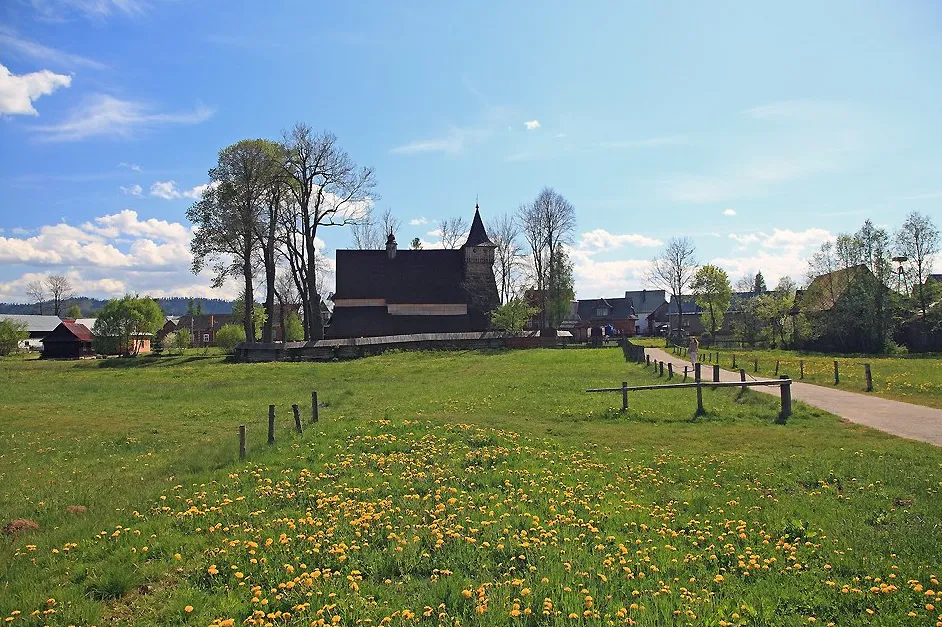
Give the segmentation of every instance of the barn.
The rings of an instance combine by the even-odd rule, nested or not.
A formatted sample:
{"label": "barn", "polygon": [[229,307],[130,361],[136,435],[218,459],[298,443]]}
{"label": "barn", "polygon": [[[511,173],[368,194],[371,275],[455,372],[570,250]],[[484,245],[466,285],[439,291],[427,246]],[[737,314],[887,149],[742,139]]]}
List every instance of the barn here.
{"label": "barn", "polygon": [[43,358],[53,358],[76,359],[95,355],[92,346],[93,337],[91,332],[85,325],[69,321],[60,323],[55,329],[44,338],[43,343],[44,347]]}

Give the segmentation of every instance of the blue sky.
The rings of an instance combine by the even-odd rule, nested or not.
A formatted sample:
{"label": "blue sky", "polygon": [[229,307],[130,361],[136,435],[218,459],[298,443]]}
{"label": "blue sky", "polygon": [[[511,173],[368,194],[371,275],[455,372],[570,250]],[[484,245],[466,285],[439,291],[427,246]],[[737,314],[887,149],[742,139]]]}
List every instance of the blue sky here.
{"label": "blue sky", "polygon": [[[892,229],[913,209],[942,220],[942,5],[936,2],[639,3],[390,3],[231,2],[167,0],[9,0],[0,11],[0,300],[23,300],[25,282],[48,272],[67,273],[82,293],[109,296],[125,292],[212,296],[208,278],[189,275],[185,213],[221,147],[246,137],[275,137],[298,120],[332,131],[357,163],[375,166],[381,210],[389,207],[405,223],[399,241],[434,240],[435,223],[444,217],[472,214],[476,195],[485,220],[513,210],[549,184],[576,207],[578,226],[573,246],[578,296],[595,297],[643,287],[646,262],[674,235],[694,238],[700,262],[719,262],[734,278],[760,269],[772,283],[784,273],[802,281],[809,252],[837,232],[856,230],[866,217]],[[348,231],[324,231],[325,255],[352,243]]]}

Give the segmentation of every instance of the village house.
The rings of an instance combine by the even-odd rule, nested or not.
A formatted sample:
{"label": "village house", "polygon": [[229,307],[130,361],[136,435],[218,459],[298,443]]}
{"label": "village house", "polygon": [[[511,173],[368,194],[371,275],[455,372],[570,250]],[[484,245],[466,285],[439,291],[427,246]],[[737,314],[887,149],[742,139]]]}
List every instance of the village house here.
{"label": "village house", "polygon": [[92,344],[94,338],[90,329],[86,326],[77,322],[67,320],[62,322],[50,333],[43,339],[43,358],[75,359],[94,356],[94,352]]}
{"label": "village house", "polygon": [[28,329],[29,337],[19,343],[19,348],[30,350],[43,350],[42,340],[48,335],[61,323],[61,319],[56,316],[48,315],[30,315],[0,314],[0,321],[4,320],[23,325]]}
{"label": "village house", "polygon": [[489,313],[500,303],[493,268],[495,245],[488,239],[477,205],[467,240],[459,249],[417,250],[399,250],[394,235],[390,232],[385,250],[338,250],[336,254],[336,291],[333,298],[334,310],[325,334],[329,339],[435,333],[486,331],[489,326]]}
{"label": "village house", "polygon": [[575,301],[577,321],[570,327],[575,340],[581,342],[588,341],[592,338],[600,338],[604,335],[613,335],[629,337],[634,336],[637,331],[638,317],[629,298],[601,298]]}
{"label": "village house", "polygon": [[[186,315],[180,316],[172,330],[186,329],[191,333],[191,347],[206,347],[214,345],[216,333],[223,325],[233,323],[231,314],[202,314],[198,315]],[[168,328],[169,323],[165,323],[162,331]]]}

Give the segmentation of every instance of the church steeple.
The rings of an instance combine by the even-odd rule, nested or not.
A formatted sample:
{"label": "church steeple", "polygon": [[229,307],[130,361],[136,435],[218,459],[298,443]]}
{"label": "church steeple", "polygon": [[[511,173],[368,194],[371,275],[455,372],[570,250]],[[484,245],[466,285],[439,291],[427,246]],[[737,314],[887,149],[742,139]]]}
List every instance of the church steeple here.
{"label": "church steeple", "polygon": [[476,201],[475,212],[467,240],[464,247],[478,246],[496,246],[489,239],[479,212],[479,207]]}

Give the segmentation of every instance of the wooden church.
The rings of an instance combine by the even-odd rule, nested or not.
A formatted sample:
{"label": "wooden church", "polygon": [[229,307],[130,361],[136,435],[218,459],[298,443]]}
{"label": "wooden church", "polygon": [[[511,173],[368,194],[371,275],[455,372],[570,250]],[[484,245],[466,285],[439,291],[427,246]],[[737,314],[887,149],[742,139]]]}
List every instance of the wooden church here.
{"label": "wooden church", "polygon": [[336,286],[333,315],[325,336],[330,339],[400,335],[484,331],[489,328],[489,313],[500,304],[493,267],[496,246],[489,240],[477,206],[467,240],[460,249],[398,250],[394,234],[390,233],[384,250],[338,250],[336,254]]}

